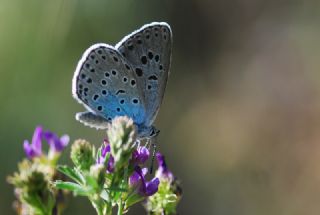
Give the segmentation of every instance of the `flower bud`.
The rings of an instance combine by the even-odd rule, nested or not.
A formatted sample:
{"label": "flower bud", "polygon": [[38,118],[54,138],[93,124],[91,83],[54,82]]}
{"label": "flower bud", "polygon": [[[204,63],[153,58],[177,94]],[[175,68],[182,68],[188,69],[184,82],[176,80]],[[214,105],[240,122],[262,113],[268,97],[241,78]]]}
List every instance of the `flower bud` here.
{"label": "flower bud", "polygon": [[37,210],[45,205],[49,207],[45,209],[49,211],[52,209],[50,202],[54,201],[53,198],[53,194],[49,186],[50,182],[50,176],[36,163],[31,163],[30,161],[24,160],[19,165],[19,172],[17,172],[12,176],[8,177],[8,183],[15,185],[15,190],[17,197],[21,203],[26,203],[28,206],[28,210],[30,214],[34,214],[34,210]]}
{"label": "flower bud", "polygon": [[74,142],[71,149],[71,158],[75,166],[82,170],[89,170],[92,164],[96,163],[95,162],[93,155],[94,155],[94,148],[92,144],[85,140],[79,139]]}
{"label": "flower bud", "polygon": [[123,167],[123,165],[127,164],[131,156],[133,149],[132,145],[135,139],[136,133],[136,128],[134,125],[132,120],[127,117],[123,116],[119,117],[116,117],[112,122],[109,127],[107,131],[108,139],[110,143],[111,151],[111,153],[114,159],[115,167],[117,169],[119,169]]}

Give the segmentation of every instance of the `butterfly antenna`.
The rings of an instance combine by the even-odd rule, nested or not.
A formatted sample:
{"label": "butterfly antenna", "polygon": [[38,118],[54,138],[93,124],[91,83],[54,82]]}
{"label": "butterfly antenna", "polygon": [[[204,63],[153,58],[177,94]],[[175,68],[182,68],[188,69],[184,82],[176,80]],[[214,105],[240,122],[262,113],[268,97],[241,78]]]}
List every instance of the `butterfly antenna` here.
{"label": "butterfly antenna", "polygon": [[154,161],[156,150],[156,143],[155,145],[154,141],[152,141],[152,145],[153,149],[152,158],[149,170],[149,174],[152,174],[153,172],[153,167]]}

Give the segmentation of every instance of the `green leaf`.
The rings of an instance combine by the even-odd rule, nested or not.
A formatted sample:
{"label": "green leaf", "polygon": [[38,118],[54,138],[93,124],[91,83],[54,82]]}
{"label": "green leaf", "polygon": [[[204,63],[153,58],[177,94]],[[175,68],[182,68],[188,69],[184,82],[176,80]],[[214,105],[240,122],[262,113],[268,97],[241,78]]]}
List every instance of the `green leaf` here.
{"label": "green leaf", "polygon": [[85,178],[86,184],[89,188],[90,187],[95,190],[98,189],[99,186],[98,185],[97,181],[92,176],[88,175],[87,174]]}
{"label": "green leaf", "polygon": [[99,148],[96,154],[96,159],[97,161],[100,156],[101,158],[102,149],[103,145],[100,147]]}
{"label": "green leaf", "polygon": [[74,169],[67,166],[61,166],[61,165],[57,167],[57,170],[64,174],[73,180],[80,184],[84,183],[84,181],[83,177],[80,172]]}
{"label": "green leaf", "polygon": [[145,199],[144,197],[136,193],[136,194],[131,195],[126,201],[125,203],[125,207],[126,209],[135,204]]}
{"label": "green leaf", "polygon": [[22,197],[23,201],[29,205],[36,213],[37,214],[46,214],[46,208],[45,206],[39,197],[40,196],[34,195],[36,196],[22,195]]}
{"label": "green leaf", "polygon": [[75,193],[76,195],[87,196],[89,195],[89,192],[80,185],[72,182],[66,182],[58,180],[54,182],[55,187],[59,189],[62,189],[71,191]]}
{"label": "green leaf", "polygon": [[106,188],[108,190],[118,192],[126,192],[129,190],[127,189],[113,186],[112,187]]}

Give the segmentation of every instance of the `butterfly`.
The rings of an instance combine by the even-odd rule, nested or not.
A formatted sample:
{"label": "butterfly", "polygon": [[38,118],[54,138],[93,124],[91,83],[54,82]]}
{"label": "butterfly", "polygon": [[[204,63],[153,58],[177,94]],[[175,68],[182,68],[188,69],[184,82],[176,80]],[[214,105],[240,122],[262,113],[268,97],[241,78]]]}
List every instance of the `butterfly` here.
{"label": "butterfly", "polygon": [[72,90],[73,97],[89,111],[76,113],[76,119],[86,125],[92,127],[99,129],[106,129],[114,117],[119,116],[129,116],[137,127],[139,139],[150,138],[157,135],[160,131],[153,124],[159,110],[164,95],[170,68],[172,40],[172,32],[170,26],[164,22],[154,22],[146,25],[126,36],[118,43],[114,46],[102,43],[94,44],[85,51],[76,68],[73,79]]}

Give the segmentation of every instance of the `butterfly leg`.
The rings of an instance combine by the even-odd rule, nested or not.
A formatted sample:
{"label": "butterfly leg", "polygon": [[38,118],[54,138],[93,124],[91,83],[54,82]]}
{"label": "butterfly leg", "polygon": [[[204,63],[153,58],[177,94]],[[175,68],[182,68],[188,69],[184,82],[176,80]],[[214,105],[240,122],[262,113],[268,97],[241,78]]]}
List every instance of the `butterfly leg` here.
{"label": "butterfly leg", "polygon": [[132,147],[134,148],[135,147],[139,148],[141,143],[142,142],[138,139],[136,139]]}
{"label": "butterfly leg", "polygon": [[150,139],[151,144],[153,149],[152,153],[152,157],[150,166],[149,170],[149,174],[152,174],[153,171],[154,159],[157,147],[156,149],[156,137],[154,137]]}
{"label": "butterfly leg", "polygon": [[150,150],[151,142],[152,141],[148,138],[146,141],[145,146],[148,150]]}

